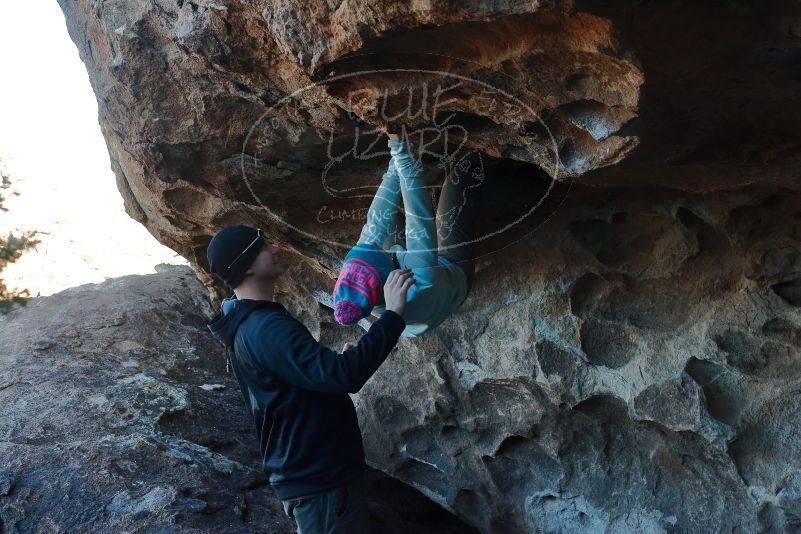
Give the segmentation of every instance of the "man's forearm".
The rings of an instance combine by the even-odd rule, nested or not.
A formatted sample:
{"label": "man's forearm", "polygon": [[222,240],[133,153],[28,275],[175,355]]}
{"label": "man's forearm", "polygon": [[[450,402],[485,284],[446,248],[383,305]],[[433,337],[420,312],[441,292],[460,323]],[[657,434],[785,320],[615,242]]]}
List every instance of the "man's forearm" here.
{"label": "man's forearm", "polygon": [[387,310],[371,326],[369,330],[359,341],[356,346],[340,354],[324,345],[314,338],[305,326],[289,314],[265,314],[258,324],[249,326],[255,332],[272,332],[272,335],[255,335],[256,345],[253,351],[244,353],[252,360],[253,366],[263,372],[275,375],[287,383],[309,390],[331,393],[357,392],[382,363],[395,345],[406,325],[404,319],[393,311]]}

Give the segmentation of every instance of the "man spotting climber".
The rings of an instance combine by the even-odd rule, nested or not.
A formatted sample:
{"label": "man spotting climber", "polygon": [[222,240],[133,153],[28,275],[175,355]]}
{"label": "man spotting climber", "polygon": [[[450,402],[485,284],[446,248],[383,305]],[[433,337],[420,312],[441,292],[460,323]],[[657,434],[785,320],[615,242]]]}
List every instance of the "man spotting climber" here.
{"label": "man spotting climber", "polygon": [[254,420],[265,472],[287,515],[295,519],[299,533],[361,533],[369,531],[365,494],[363,445],[354,406],[348,394],[358,392],[394,347],[405,326],[406,293],[413,281],[410,270],[393,269],[380,292],[386,310],[355,346],[339,354],[314,339],[308,329],[273,299],[275,282],[284,271],[276,257],[277,245],[268,242],[263,230],[237,225],[224,228],[215,235],[208,246],[207,255],[211,271],[233,289],[234,295],[223,300],[221,310],[208,325],[213,334],[224,343],[229,361],[242,391],[246,407]]}
{"label": "man spotting climber", "polygon": [[[408,152],[405,127],[401,127],[400,134],[389,132],[390,163],[368,211],[367,219],[356,245],[348,252],[333,290],[336,321],[344,325],[350,325],[371,314],[381,315],[385,309],[379,289],[394,268],[412,269],[415,281],[407,295],[408,304],[404,318],[408,324],[401,335],[418,336],[436,327],[463,304],[471,288],[474,275],[473,221],[475,216],[474,200],[484,177],[479,153],[473,152],[460,158],[443,186],[435,219],[420,165]],[[398,243],[391,244],[402,200],[405,211],[405,235],[406,249]]]}

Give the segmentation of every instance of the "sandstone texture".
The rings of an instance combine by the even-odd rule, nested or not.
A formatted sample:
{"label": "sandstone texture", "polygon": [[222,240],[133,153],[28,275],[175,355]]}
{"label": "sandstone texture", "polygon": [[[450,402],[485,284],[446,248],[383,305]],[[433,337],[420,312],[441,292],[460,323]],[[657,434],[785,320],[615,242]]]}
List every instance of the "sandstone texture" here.
{"label": "sandstone texture", "polygon": [[[164,266],[159,274],[131,276],[75,287],[51,296],[36,298],[0,321],[0,533],[28,533],[292,533],[296,529],[262,476],[253,425],[233,374],[225,372],[225,354],[205,325],[213,314],[206,291],[188,266]],[[473,531],[416,491],[380,473],[371,471],[369,506],[380,532],[460,533]]]}
{"label": "sandstone texture", "polygon": [[208,274],[205,247],[217,229],[237,222],[265,227],[280,244],[287,269],[281,301],[330,346],[357,339],[361,329],[335,326],[328,298],[345,251],[355,242],[387,159],[375,129],[397,114],[419,137],[434,199],[443,177],[444,148],[456,145],[481,152],[486,176],[478,211],[478,267],[473,291],[461,309],[429,335],[405,340],[357,396],[370,465],[414,487],[483,532],[785,532],[801,528],[801,400],[801,128],[801,4],[793,1],[682,2],[504,1],[431,2],[179,0],[59,0],[71,35],[86,66],[99,104],[99,118],[127,211],[160,241],[186,257],[216,301],[227,292]]}

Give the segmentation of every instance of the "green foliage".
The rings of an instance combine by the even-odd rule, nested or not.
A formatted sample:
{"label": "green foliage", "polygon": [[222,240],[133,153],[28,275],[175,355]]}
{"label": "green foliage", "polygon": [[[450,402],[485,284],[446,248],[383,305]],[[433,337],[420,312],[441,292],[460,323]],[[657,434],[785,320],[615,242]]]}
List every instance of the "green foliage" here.
{"label": "green foliage", "polygon": [[[39,232],[35,231],[26,231],[19,235],[8,234],[6,238],[0,237],[0,274],[7,265],[19,259],[25,251],[37,245],[40,241],[32,238]],[[9,312],[15,304],[26,305],[29,291],[25,289],[18,291],[9,291],[1,278],[0,280],[0,313],[5,314]],[[3,193],[11,187],[11,181],[6,173],[0,170],[0,177],[2,181],[0,185],[0,211],[9,211],[2,205],[6,199]],[[10,194],[19,194],[13,192]]]}

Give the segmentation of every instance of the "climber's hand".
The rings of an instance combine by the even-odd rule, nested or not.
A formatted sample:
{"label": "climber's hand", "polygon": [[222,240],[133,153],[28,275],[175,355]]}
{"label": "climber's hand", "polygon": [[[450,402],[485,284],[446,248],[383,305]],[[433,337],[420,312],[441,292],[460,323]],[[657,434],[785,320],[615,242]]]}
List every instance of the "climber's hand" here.
{"label": "climber's hand", "polygon": [[393,270],[389,275],[384,287],[385,309],[393,311],[402,316],[404,314],[407,302],[406,297],[407,290],[416,281],[410,268]]}

